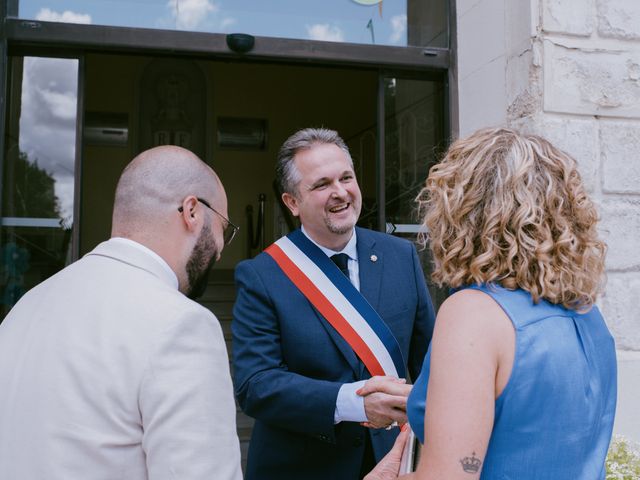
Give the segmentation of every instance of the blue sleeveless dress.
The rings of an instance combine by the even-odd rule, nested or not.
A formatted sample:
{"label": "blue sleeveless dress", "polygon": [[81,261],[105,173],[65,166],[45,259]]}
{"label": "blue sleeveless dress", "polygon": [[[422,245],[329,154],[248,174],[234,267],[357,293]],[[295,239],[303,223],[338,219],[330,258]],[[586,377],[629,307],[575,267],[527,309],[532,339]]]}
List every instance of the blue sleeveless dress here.
{"label": "blue sleeveless dress", "polygon": [[[522,290],[513,291],[493,285],[470,287],[487,293],[498,303],[511,319],[516,331],[516,345],[514,363],[509,381],[496,401],[494,424],[480,480],[600,480],[605,478],[605,460],[612,432],[616,402],[617,374],[614,341],[597,307],[583,315],[542,300],[535,305],[529,293]],[[431,357],[430,347],[422,370],[408,399],[407,410],[411,427],[420,441],[424,444],[424,416]]]}

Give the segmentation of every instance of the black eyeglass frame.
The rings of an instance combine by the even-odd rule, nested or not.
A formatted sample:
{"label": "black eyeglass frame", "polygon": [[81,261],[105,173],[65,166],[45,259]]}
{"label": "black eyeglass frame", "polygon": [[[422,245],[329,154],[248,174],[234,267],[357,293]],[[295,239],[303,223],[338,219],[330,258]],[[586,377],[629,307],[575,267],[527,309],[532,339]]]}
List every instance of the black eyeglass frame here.
{"label": "black eyeglass frame", "polygon": [[[226,224],[223,230],[223,240],[225,245],[229,245],[234,238],[240,228],[234,224],[227,218],[216,210],[205,200],[199,197],[196,197],[197,201],[201,203],[211,210],[224,220]],[[179,208],[178,206],[178,211],[182,213],[184,209],[181,205]],[[229,234],[226,232],[232,232]]]}

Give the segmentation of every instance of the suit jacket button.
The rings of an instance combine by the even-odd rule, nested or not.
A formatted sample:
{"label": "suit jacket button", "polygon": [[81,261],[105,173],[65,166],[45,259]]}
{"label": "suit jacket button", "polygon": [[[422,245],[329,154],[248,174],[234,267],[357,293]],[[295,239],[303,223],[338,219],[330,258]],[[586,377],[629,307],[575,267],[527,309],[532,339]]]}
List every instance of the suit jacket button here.
{"label": "suit jacket button", "polygon": [[322,434],[320,434],[318,438],[322,441],[323,441],[327,442],[329,439],[326,435]]}
{"label": "suit jacket button", "polygon": [[363,437],[361,436],[356,436],[353,442],[353,446],[355,447],[359,447],[363,445]]}

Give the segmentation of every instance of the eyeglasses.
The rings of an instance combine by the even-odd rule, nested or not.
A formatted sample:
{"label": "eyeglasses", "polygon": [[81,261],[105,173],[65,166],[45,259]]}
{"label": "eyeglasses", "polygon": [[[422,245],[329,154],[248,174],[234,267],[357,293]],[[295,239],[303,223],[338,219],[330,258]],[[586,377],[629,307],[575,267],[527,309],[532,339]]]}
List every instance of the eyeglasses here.
{"label": "eyeglasses", "polygon": [[[234,224],[227,218],[221,214],[216,210],[205,200],[201,198],[196,197],[198,201],[204,205],[215,213],[219,216],[225,221],[225,225],[223,231],[223,240],[225,245],[228,245],[234,238],[239,229],[239,227]],[[179,212],[183,212],[183,208],[181,205],[178,209]]]}

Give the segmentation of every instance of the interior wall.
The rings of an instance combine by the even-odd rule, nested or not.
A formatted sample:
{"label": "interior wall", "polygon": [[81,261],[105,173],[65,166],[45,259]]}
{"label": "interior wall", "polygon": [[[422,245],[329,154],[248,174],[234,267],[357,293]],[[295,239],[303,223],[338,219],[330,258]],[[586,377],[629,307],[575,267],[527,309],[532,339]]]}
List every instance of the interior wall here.
{"label": "interior wall", "polygon": [[[233,268],[238,261],[246,258],[247,227],[244,210],[248,204],[254,205],[254,223],[257,211],[259,193],[266,193],[266,244],[274,240],[274,216],[277,203],[272,187],[277,150],[286,138],[300,128],[320,126],[336,129],[347,142],[357,147],[364,131],[375,132],[377,96],[377,71],[267,64],[209,61],[197,61],[207,81],[207,130],[209,138],[206,160],[218,174],[227,190],[229,218],[241,228],[237,238],[226,248],[218,268]],[[137,97],[141,75],[150,58],[133,56],[89,55],[86,60],[85,111],[127,114],[129,119],[129,139],[126,147],[86,145],[83,152],[81,255],[109,236],[113,198],[117,180],[122,170],[136,153]],[[263,151],[220,148],[217,144],[216,128],[218,117],[240,117],[266,119],[268,123],[268,146]],[[375,172],[375,149],[366,148],[365,164],[367,172]],[[375,190],[374,175],[368,175],[363,190]]]}
{"label": "interior wall", "polygon": [[116,183],[123,169],[133,157],[133,148],[130,130],[135,123],[133,116],[137,88],[135,79],[139,78],[144,60],[140,57],[87,55],[85,61],[85,76],[84,89],[85,112],[124,113],[128,115],[129,139],[126,146],[83,145],[82,162],[80,233],[80,255],[84,255],[99,243],[109,238],[111,227],[111,217]]}

